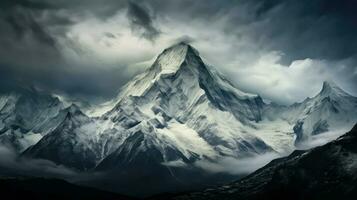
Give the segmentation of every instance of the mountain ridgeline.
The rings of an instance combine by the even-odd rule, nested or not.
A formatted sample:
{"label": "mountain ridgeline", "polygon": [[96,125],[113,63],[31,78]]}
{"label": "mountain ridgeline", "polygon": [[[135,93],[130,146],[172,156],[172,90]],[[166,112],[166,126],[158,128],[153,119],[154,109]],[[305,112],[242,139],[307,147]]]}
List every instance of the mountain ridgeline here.
{"label": "mountain ridgeline", "polygon": [[[281,149],[293,150],[294,144],[298,146],[318,135],[352,127],[357,119],[357,98],[348,94],[333,83],[324,82],[322,91],[314,97],[290,106],[278,106],[274,104],[266,104],[259,95],[251,94],[241,91],[221,74],[204,63],[200,57],[198,51],[188,44],[180,43],[164,50],[147,70],[130,81],[122,88],[116,98],[106,104],[108,108],[99,116],[89,116],[76,105],[68,106],[53,94],[45,94],[34,89],[27,89],[0,96],[0,143],[14,149],[24,157],[45,159],[81,171],[105,173],[100,181],[96,181],[102,187],[115,191],[120,187],[124,191],[134,191],[141,187],[146,187],[149,194],[173,190],[179,188],[202,187],[223,181],[232,180],[236,176],[210,173],[196,163],[203,162],[215,164],[221,160],[226,158],[239,160],[259,156],[268,153],[287,153]],[[284,128],[270,129],[279,122],[284,122]],[[137,183],[145,176],[150,183],[150,187],[145,183]],[[286,138],[287,148],[281,148],[285,143],[279,141],[282,135]]]}

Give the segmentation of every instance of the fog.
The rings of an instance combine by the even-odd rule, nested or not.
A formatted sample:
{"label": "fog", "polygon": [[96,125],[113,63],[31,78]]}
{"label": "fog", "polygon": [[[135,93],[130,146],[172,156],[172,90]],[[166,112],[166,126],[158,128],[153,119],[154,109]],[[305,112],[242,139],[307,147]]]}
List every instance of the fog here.
{"label": "fog", "polygon": [[250,157],[244,158],[239,159],[231,157],[223,157],[214,162],[209,161],[205,160],[197,161],[194,165],[205,170],[211,173],[228,173],[234,175],[246,175],[253,172],[258,169],[269,163],[272,160],[282,156],[278,154],[274,153],[268,153],[264,154]]}

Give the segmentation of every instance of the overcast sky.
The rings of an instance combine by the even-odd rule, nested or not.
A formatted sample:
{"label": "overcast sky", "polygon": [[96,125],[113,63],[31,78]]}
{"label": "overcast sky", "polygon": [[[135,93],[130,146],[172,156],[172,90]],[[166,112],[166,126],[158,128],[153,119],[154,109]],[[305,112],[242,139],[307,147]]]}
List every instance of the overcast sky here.
{"label": "overcast sky", "polygon": [[212,65],[232,80],[242,90],[259,94],[264,98],[285,104],[302,100],[317,93],[321,89],[323,80],[332,80],[350,93],[357,95],[357,4],[352,0],[196,0],[153,0],[149,1],[91,0],[0,0],[0,90],[4,92],[16,89],[20,85],[35,85],[53,91],[87,99],[109,98],[115,95],[119,88],[133,76],[149,66],[153,59],[165,48],[179,41],[187,41],[198,50],[206,63]]}

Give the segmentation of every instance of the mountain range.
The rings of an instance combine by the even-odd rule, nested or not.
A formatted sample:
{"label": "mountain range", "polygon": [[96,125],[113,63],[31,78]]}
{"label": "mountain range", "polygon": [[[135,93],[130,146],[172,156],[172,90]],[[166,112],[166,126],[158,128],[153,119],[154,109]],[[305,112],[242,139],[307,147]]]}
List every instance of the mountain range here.
{"label": "mountain range", "polygon": [[[144,199],[187,200],[214,199],[223,199],[227,200],[236,199],[249,199],[253,200],[264,199],[278,199],[287,198],[296,200],[307,199],[354,199],[357,193],[356,183],[357,177],[356,153],[357,133],[357,123],[352,130],[333,141],[321,146],[308,150],[297,150],[288,156],[276,159],[251,174],[240,180],[219,186],[195,192],[172,194],[165,193],[149,197]],[[62,180],[25,177],[2,177],[0,180],[0,191],[3,196],[22,199],[24,198],[37,199],[117,199],[136,199],[130,197],[86,187],[77,186]]]}
{"label": "mountain range", "polygon": [[[241,160],[272,153],[278,156],[286,155],[297,148],[305,148],[317,145],[321,138],[326,142],[334,139],[352,127],[357,120],[357,98],[347,93],[332,82],[324,82],[321,91],[315,96],[289,106],[283,106],[272,103],[268,104],[259,95],[243,92],[220,73],[203,62],[197,50],[187,43],[178,43],[164,50],[149,68],[122,87],[116,98],[95,109],[96,116],[91,115],[78,105],[74,104],[69,106],[58,96],[33,88],[26,88],[0,96],[0,144],[15,150],[21,157],[50,160],[57,164],[83,172],[99,172],[104,174],[98,183],[105,189],[125,191],[135,192],[138,188],[146,188],[148,194],[172,190],[177,188],[202,187],[215,183],[235,179],[236,176],[211,173],[207,166],[218,163],[223,159]],[[150,183],[150,187],[146,182],[139,183],[143,176]]]}

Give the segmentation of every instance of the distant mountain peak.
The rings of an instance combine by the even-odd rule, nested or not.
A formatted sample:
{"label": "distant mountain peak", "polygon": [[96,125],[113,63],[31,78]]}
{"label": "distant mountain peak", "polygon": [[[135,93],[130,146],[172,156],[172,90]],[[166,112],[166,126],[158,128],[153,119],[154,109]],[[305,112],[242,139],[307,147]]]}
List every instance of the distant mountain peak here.
{"label": "distant mountain peak", "polygon": [[334,94],[335,95],[344,96],[348,95],[345,91],[338,86],[335,82],[331,81],[324,81],[323,84],[322,88],[320,92],[320,95],[329,96]]}

